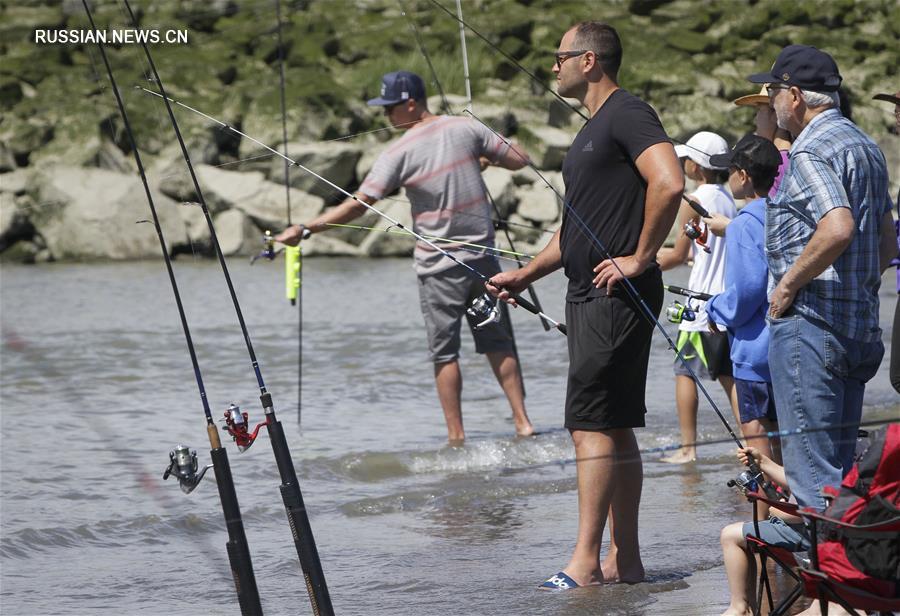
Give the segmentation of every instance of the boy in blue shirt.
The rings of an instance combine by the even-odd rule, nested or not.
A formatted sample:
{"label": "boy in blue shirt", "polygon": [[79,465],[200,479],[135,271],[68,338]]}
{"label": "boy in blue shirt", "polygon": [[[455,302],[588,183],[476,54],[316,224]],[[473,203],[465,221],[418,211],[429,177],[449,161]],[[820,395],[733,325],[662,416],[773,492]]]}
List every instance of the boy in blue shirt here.
{"label": "boy in blue shirt", "polygon": [[734,379],[743,434],[749,445],[756,447],[765,456],[777,459],[765,435],[777,420],[768,361],[769,336],[766,315],[768,308],[767,289],[768,273],[765,249],[765,219],[766,197],[776,177],[781,160],[778,150],[771,141],[752,134],[743,137],[731,151],[710,157],[711,164],[729,168],[729,187],[735,199],[751,199],[728,225],[726,234],[725,289],[707,302],[706,308],[711,330],[717,322],[728,327]]}

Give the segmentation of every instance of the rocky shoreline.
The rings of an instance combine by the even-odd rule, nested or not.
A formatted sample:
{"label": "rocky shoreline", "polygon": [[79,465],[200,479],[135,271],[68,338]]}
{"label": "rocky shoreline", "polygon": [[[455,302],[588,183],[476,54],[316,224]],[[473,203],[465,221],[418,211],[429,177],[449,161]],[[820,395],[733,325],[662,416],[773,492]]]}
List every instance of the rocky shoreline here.
{"label": "rocky shoreline", "polygon": [[[698,129],[716,130],[732,141],[752,127],[752,111],[735,108],[729,100],[753,90],[744,79],[789,42],[812,43],[830,51],[838,61],[850,93],[855,121],[883,147],[891,170],[900,167],[900,139],[890,132],[892,108],[870,100],[873,93],[899,89],[895,44],[900,32],[900,9],[896,2],[877,0],[784,3],[771,0],[742,4],[727,1],[653,0],[609,1],[600,11],[590,3],[525,0],[474,0],[465,3],[468,19],[501,48],[550,84],[549,61],[561,24],[584,18],[605,18],[618,28],[627,46],[621,85],[651,102],[671,136],[682,141]],[[35,27],[83,27],[80,3],[2,7],[0,65],[0,259],[9,262],[154,258],[160,253],[144,195],[111,93],[90,46],[35,46],[26,39]],[[437,90],[421,53],[408,38],[409,23],[394,3],[378,0],[286,1],[285,45],[289,90],[289,156],[349,191],[355,190],[379,153],[396,133],[385,130],[381,114],[364,106],[383,71],[402,66],[419,72]],[[225,0],[204,4],[192,1],[153,4],[140,16],[144,25],[187,26],[193,36],[188,46],[153,49],[168,89],[178,98],[283,151],[276,71],[278,54],[268,12]],[[283,161],[257,145],[183,111],[179,117],[224,253],[249,255],[260,251],[264,230],[278,231],[288,223]],[[546,94],[491,48],[469,37],[476,111],[480,119],[522,142],[547,178],[561,189],[560,165],[581,118]],[[130,88],[125,94],[171,254],[209,254],[209,234],[160,100]],[[554,195],[530,169],[514,172],[491,167],[483,174],[519,251],[537,252],[559,223],[560,208]],[[457,24],[420,1],[408,13],[419,25],[446,91],[462,92]],[[305,246],[307,255],[399,256],[411,253],[413,241],[398,234],[348,228],[314,236]],[[292,221],[305,221],[341,200],[341,193],[295,167],[290,173]],[[124,91],[142,71],[137,46],[110,50]],[[410,222],[402,193],[380,203],[393,217]],[[107,23],[123,18],[107,5],[96,8]],[[451,112],[461,113],[466,100],[453,94],[447,96]],[[358,221],[360,226],[387,228],[373,213]],[[441,98],[431,97],[430,108],[442,109]],[[507,247],[503,232],[498,234],[498,246]]]}

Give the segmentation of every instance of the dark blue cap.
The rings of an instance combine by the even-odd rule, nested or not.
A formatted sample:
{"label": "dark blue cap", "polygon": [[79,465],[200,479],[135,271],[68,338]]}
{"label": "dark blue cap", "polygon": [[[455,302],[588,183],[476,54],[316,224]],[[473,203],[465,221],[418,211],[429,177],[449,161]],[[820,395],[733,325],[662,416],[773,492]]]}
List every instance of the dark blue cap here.
{"label": "dark blue cap", "polygon": [[780,52],[770,72],[754,74],[748,77],[749,81],[756,83],[766,83],[783,84],[807,90],[821,92],[833,92],[838,90],[842,80],[836,63],[830,55],[814,47],[803,45],[789,45]]}
{"label": "dark blue cap", "polygon": [[374,106],[382,106],[393,105],[409,99],[422,100],[426,99],[424,81],[416,74],[405,71],[396,71],[384,75],[382,79],[381,93],[379,97],[369,100],[367,105]]}
{"label": "dark blue cap", "polygon": [[710,156],[710,163],[715,166],[724,168],[735,167],[742,169],[755,179],[765,178],[770,179],[775,177],[782,162],[781,154],[771,141],[757,135],[747,134],[739,141],[730,152]]}

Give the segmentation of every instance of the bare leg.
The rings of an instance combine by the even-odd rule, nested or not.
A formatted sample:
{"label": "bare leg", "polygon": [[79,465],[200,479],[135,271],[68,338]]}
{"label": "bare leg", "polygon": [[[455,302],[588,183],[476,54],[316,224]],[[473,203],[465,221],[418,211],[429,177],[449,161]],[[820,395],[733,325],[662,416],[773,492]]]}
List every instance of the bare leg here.
{"label": "bare leg", "polygon": [[739,404],[737,396],[737,390],[735,386],[733,377],[727,376],[720,376],[718,380],[727,396],[728,396],[734,418],[738,425],[741,425],[739,409]]}
{"label": "bare leg", "polygon": [[451,445],[461,444],[465,438],[461,408],[462,377],[457,359],[446,363],[435,363],[434,368],[435,380],[440,403],[442,407],[448,431],[448,440]]}
{"label": "bare leg", "polygon": [[745,548],[745,539],[743,535],[743,523],[733,523],[722,530],[720,538],[731,599],[729,607],[721,616],[743,616],[751,614],[753,598],[751,589],[755,587],[755,580],[751,577],[755,575],[755,562],[750,557]]}
{"label": "bare leg", "polygon": [[[615,457],[620,449],[628,449],[629,438],[634,439],[631,430],[613,430],[597,432],[573,430],[571,434],[575,445],[577,464],[579,520],[578,537],[572,557],[564,571],[580,585],[594,584],[604,581],[599,556],[604,526],[617,486],[636,482],[637,478],[617,468]],[[637,504],[623,504],[615,510],[616,521],[620,528],[616,531],[619,539],[618,554],[632,558],[638,553],[638,545],[625,544],[626,538],[637,537]],[[633,512],[634,520],[626,519],[626,515]],[[622,491],[625,497],[636,490]],[[635,471],[632,463],[630,471]]]}
{"label": "bare leg", "polygon": [[512,411],[516,429],[516,434],[520,436],[529,436],[533,434],[534,430],[525,410],[523,385],[517,360],[513,354],[508,352],[494,352],[486,354],[494,373],[508,400]]}
{"label": "bare leg", "polygon": [[611,541],[609,551],[601,566],[604,581],[611,582],[637,583],[644,580],[645,574],[640,555],[638,530],[639,508],[643,478],[642,463],[636,439],[632,429],[617,430],[622,438],[617,438],[616,463],[616,472],[620,480],[616,482],[608,517]]}
{"label": "bare leg", "polygon": [[676,374],[676,402],[679,420],[682,448],[672,455],[661,459],[664,462],[680,464],[696,460],[696,450],[693,444],[696,440],[697,433],[696,426],[697,422],[698,394],[696,384],[691,377]]}

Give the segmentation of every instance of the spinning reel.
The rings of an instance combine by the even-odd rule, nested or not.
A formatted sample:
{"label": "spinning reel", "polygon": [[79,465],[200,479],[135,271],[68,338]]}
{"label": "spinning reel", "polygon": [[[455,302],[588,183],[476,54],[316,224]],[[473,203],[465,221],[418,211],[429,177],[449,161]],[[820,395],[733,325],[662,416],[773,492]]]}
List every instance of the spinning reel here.
{"label": "spinning reel", "polygon": [[207,465],[198,473],[199,465],[196,452],[183,445],[177,445],[174,450],[170,452],[170,463],[163,476],[164,481],[168,479],[170,475],[174,475],[178,479],[181,490],[186,494],[191,493],[197,486],[202,479],[207,470],[214,466],[211,464]]}
{"label": "spinning reel", "polygon": [[498,302],[494,301],[486,292],[472,301],[466,312],[472,317],[480,321],[474,326],[477,331],[493,323],[499,323],[502,318],[502,313]]}
{"label": "spinning reel", "polygon": [[709,229],[706,224],[693,218],[691,221],[685,224],[683,229],[686,236],[692,240],[702,248],[706,253],[710,253],[711,251],[707,244],[709,237]]}
{"label": "spinning reel", "polygon": [[778,486],[767,480],[758,468],[743,470],[736,478],[728,481],[726,486],[737,488],[744,495],[761,490],[768,499],[774,501],[787,501],[788,497]]}
{"label": "spinning reel", "polygon": [[696,310],[691,304],[691,299],[689,296],[684,304],[675,299],[666,309],[666,318],[672,323],[679,324],[683,321],[687,321],[691,322],[696,320]]}
{"label": "spinning reel", "polygon": [[240,452],[246,451],[254,442],[261,428],[267,422],[261,422],[250,432],[248,428],[249,415],[245,412],[241,412],[240,408],[236,405],[232,403],[224,413],[224,420],[226,425],[222,428],[233,438]]}
{"label": "spinning reel", "polygon": [[274,239],[270,231],[266,230],[262,240],[263,244],[263,248],[260,253],[252,257],[250,262],[252,266],[257,260],[262,259],[269,261],[273,261],[282,250],[282,249],[276,250]]}

